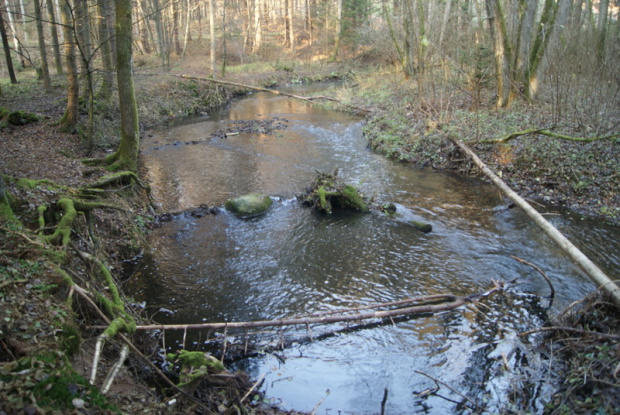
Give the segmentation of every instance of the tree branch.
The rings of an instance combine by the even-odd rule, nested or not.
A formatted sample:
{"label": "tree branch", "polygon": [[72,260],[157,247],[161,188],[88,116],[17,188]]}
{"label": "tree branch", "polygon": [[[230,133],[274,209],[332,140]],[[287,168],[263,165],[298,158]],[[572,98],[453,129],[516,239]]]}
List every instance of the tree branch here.
{"label": "tree branch", "polygon": [[533,134],[539,134],[555,138],[576,142],[591,142],[599,140],[618,138],[620,134],[616,134],[602,137],[590,137],[590,138],[570,136],[553,132],[549,129],[531,128],[525,130],[511,133],[500,138],[485,140],[480,140],[479,143],[486,144],[496,144],[505,143],[515,138],[526,135]]}

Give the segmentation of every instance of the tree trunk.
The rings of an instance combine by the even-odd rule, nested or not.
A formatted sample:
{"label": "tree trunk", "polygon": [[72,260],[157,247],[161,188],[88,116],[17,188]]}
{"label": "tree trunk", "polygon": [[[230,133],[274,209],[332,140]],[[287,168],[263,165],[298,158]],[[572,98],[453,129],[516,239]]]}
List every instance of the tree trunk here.
{"label": "tree trunk", "polygon": [[156,29],[158,50],[162,61],[162,69],[167,72],[170,68],[169,63],[169,48],[165,40],[163,27],[162,22],[162,15],[160,7],[158,0],[152,0],[153,4],[153,11],[152,11],[155,22]]}
{"label": "tree trunk", "polygon": [[[294,25],[294,0],[287,0],[288,8],[287,21],[287,25],[289,29],[288,36],[288,40],[290,48],[290,52],[294,55],[296,50],[295,34]],[[341,2],[341,0],[338,1]]]}
{"label": "tree trunk", "polygon": [[39,48],[41,59],[41,75],[43,79],[44,87],[46,92],[51,92],[51,82],[50,78],[48,65],[46,48],[44,36],[41,10],[39,0],[34,0],[34,6]]}
{"label": "tree trunk", "polygon": [[14,13],[12,10],[11,3],[10,5],[9,0],[5,0],[6,10],[7,15],[10,29],[11,29],[12,39],[13,37],[14,48],[18,53],[20,57],[20,63],[21,69],[25,67],[21,45],[18,39],[17,34],[16,27],[14,21]]}
{"label": "tree trunk", "polygon": [[340,40],[342,29],[342,4],[343,0],[337,0],[336,5],[337,5],[336,22],[336,28],[334,34],[335,38],[334,39],[334,47],[331,59],[334,63],[337,59],[340,45]]}
{"label": "tree trunk", "polygon": [[493,45],[495,62],[497,91],[497,96],[496,107],[501,108],[508,107],[512,101],[512,97],[510,85],[510,49],[508,45],[507,32],[504,16],[500,5],[499,0],[485,0],[490,32]]}
{"label": "tree trunk", "polygon": [[66,131],[73,132],[76,130],[78,117],[79,93],[79,86],[77,70],[77,66],[75,52],[75,42],[73,34],[74,23],[72,17],[71,5],[70,0],[64,0],[61,5],[61,14],[65,44],[64,48],[65,52],[65,57],[67,76],[67,104],[65,112],[59,123],[62,129]]}
{"label": "tree trunk", "polygon": [[4,19],[2,14],[2,10],[0,8],[0,35],[2,39],[2,42],[6,60],[7,68],[9,73],[11,84],[16,84],[17,82],[13,66],[10,48],[8,39],[4,23]]}
{"label": "tree trunk", "polygon": [[176,0],[171,0],[172,14],[172,39],[175,48],[175,52],[177,56],[181,56],[182,52],[179,39],[179,6]]}
{"label": "tree trunk", "polygon": [[184,35],[184,39],[181,57],[184,58],[186,51],[188,42],[190,38],[190,25],[191,15],[190,0],[186,0],[186,9],[187,7],[186,14],[185,26]]}
{"label": "tree trunk", "polygon": [[255,54],[259,53],[262,43],[262,25],[261,27],[262,17],[261,0],[255,0],[254,15],[254,24],[255,34],[253,47],[252,52]]}
{"label": "tree trunk", "polygon": [[445,5],[444,12],[439,38],[437,47],[440,51],[441,50],[445,33],[450,16],[451,6],[452,0],[447,0]]}
{"label": "tree trunk", "polygon": [[137,0],[137,6],[139,15],[140,23],[139,30],[141,47],[145,54],[149,54],[152,52],[151,45],[149,41],[149,19],[145,12],[146,4],[146,0]]}
{"label": "tree trunk", "polygon": [[116,25],[117,59],[117,79],[120,111],[121,115],[121,130],[120,143],[117,152],[117,168],[125,169],[133,172],[137,172],[137,161],[139,141],[139,124],[132,72],[132,0],[116,0]]}
{"label": "tree trunk", "polygon": [[529,58],[532,46],[533,33],[539,2],[538,0],[520,0],[518,7],[519,22],[518,33],[518,37],[515,49],[513,66],[514,70],[514,85],[526,86],[529,79],[528,71],[529,65]]}
{"label": "tree trunk", "polygon": [[530,54],[529,65],[527,69],[528,83],[524,87],[524,91],[528,99],[533,99],[538,91],[539,68],[545,54],[554,29],[557,12],[559,3],[572,0],[558,0],[557,4],[554,0],[545,0],[545,2],[537,32]]}
{"label": "tree trunk", "polygon": [[215,27],[215,19],[214,0],[209,0],[209,14],[210,36],[210,59],[211,73],[211,77],[215,79],[216,75],[216,50]]}
{"label": "tree trunk", "polygon": [[98,29],[102,63],[103,74],[102,83],[100,87],[98,95],[102,100],[107,101],[111,100],[113,85],[113,74],[112,53],[110,41],[111,33],[108,24],[107,17],[109,13],[109,0],[97,0],[98,16]]}
{"label": "tree trunk", "polygon": [[600,62],[604,61],[605,55],[605,46],[607,30],[608,11],[609,5],[609,0],[600,0],[599,6],[598,27],[598,33],[597,54]]}
{"label": "tree trunk", "polygon": [[47,4],[48,18],[50,23],[50,27],[52,44],[57,75],[63,74],[62,60],[61,55],[59,43],[59,39],[58,35],[56,18],[54,10],[53,0],[47,0]]}

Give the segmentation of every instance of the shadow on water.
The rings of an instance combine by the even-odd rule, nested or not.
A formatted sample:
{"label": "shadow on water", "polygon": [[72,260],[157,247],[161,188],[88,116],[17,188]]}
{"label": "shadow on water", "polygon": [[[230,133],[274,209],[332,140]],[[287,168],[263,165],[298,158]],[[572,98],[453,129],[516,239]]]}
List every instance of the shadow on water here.
{"label": "shadow on water", "polygon": [[[364,326],[297,327],[267,331],[259,335],[243,331],[226,333],[229,340],[256,342],[256,356],[234,363],[256,377],[266,374],[263,390],[272,401],[290,409],[309,411],[322,399],[324,413],[378,413],[385,389],[389,390],[386,413],[442,413],[471,411],[472,402],[487,402],[488,411],[507,403],[512,379],[527,370],[544,371],[544,362],[537,362],[515,333],[540,325],[546,317],[544,307],[549,285],[532,269],[509,258],[512,254],[540,266],[554,282],[558,309],[592,291],[594,286],[519,210],[493,210],[501,202],[496,188],[463,178],[417,169],[387,160],[367,150],[361,131],[362,120],[349,115],[313,108],[307,104],[282,97],[260,93],[234,103],[229,109],[206,120],[153,133],[143,144],[141,159],[156,199],[164,211],[177,211],[202,205],[221,206],[227,198],[258,190],[278,198],[267,215],[243,221],[225,212],[200,218],[182,214],[149,235],[150,249],[126,284],[127,291],[163,324],[274,319],[440,293],[469,294],[486,290],[492,280],[519,281],[511,292],[485,298],[478,308],[471,306],[433,316],[370,323]],[[347,213],[319,216],[298,205],[294,199],[312,181],[317,171],[332,171],[338,166],[341,177],[377,200],[395,202],[398,208],[395,218]],[[549,219],[615,279],[620,265],[619,229],[559,212],[553,212]],[[219,139],[212,134],[229,126],[233,120],[267,119],[275,117],[287,120],[288,128],[267,133],[243,133]],[[223,333],[171,333],[165,333],[168,348],[202,348]],[[470,402],[443,386],[437,394],[424,393],[436,384],[421,372],[436,378],[468,397]],[[407,223],[410,219],[432,223],[432,232],[425,235]],[[535,402],[546,393],[542,384],[532,387]],[[274,354],[271,350],[285,339],[286,347]]]}

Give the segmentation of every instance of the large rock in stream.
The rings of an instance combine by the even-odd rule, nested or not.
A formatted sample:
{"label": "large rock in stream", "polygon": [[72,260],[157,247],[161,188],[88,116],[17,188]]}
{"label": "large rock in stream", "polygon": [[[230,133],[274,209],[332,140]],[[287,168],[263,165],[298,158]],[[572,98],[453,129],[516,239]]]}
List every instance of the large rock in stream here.
{"label": "large rock in stream", "polygon": [[230,212],[241,218],[256,216],[264,213],[269,209],[273,202],[271,198],[267,195],[259,193],[251,193],[236,198],[228,199],[225,203],[225,208]]}

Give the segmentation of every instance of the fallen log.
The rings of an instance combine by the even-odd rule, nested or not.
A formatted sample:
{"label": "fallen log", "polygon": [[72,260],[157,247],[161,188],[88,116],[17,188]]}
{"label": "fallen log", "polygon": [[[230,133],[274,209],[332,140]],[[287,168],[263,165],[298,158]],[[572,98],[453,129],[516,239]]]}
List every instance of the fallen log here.
{"label": "fallen log", "polygon": [[169,76],[199,81],[231,86],[263,92],[267,92],[309,102],[313,102],[319,100],[323,100],[330,101],[359,112],[367,113],[371,113],[371,110],[347,104],[335,98],[327,96],[318,96],[306,97],[288,93],[281,91],[260,87],[228,81],[218,80],[211,78],[198,77],[180,74],[160,73],[155,74],[149,73],[140,73],[140,75],[151,76]]}
{"label": "fallen log", "polygon": [[522,198],[507,185],[466,145],[453,136],[448,136],[465,154],[469,156],[472,160],[494,184],[498,187],[536,223],[569,257],[604,293],[610,296],[615,305],[620,306],[620,287],[612,280],[596,265],[560,232]]}
{"label": "fallen log", "polygon": [[[392,318],[418,314],[432,314],[452,310],[497,291],[504,290],[504,284],[495,282],[494,287],[483,293],[478,293],[467,296],[459,296],[446,294],[423,296],[410,299],[387,303],[381,303],[372,305],[317,314],[280,319],[239,322],[226,322],[183,324],[162,324],[140,325],[136,326],[136,330],[173,330],[206,329],[211,330],[241,328],[274,327],[301,325],[329,324],[333,323]],[[376,308],[382,308],[396,304],[407,304],[409,303],[424,303],[411,306],[378,311],[352,312],[365,309]],[[92,326],[93,329],[104,329],[108,326]]]}

